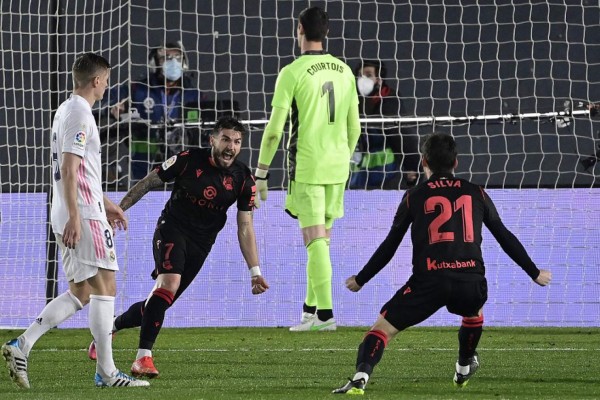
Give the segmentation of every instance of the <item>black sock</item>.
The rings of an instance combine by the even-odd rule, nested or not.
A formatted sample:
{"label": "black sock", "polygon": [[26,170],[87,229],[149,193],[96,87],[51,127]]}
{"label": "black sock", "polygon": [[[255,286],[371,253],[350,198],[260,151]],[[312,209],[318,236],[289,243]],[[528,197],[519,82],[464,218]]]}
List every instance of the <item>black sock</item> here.
{"label": "black sock", "polygon": [[146,305],[142,319],[139,343],[139,347],[137,348],[152,350],[154,344],[162,326],[166,310],[170,307],[173,301],[173,294],[167,290],[159,288],[155,290]]}
{"label": "black sock", "polygon": [[356,368],[356,372],[364,372],[371,375],[375,366],[379,363],[383,355],[384,350],[387,343],[387,336],[381,331],[368,331],[358,349]]}
{"label": "black sock", "polygon": [[145,300],[132,304],[128,310],[116,318],[114,322],[115,327],[117,331],[120,330],[130,328],[137,327],[141,325],[142,317],[144,309]]}
{"label": "black sock", "polygon": [[331,309],[327,309],[323,310],[320,309],[316,311],[317,315],[317,316],[320,321],[326,321],[332,318],[333,318],[333,312]]}
{"label": "black sock", "polygon": [[305,302],[303,305],[303,312],[309,313],[313,314],[316,313],[317,309],[317,307],[315,306],[308,306]]}
{"label": "black sock", "polygon": [[480,319],[474,320],[463,321],[458,333],[459,347],[459,356],[458,360],[459,364],[464,366],[469,365],[470,359],[474,354],[482,334],[483,317],[480,317]]}

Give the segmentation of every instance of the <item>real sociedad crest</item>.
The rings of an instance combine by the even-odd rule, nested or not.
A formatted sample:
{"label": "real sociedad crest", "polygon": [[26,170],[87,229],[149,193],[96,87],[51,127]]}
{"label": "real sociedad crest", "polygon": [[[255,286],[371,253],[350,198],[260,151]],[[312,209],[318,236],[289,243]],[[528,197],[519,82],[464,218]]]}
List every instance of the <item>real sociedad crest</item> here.
{"label": "real sociedad crest", "polygon": [[229,190],[233,190],[233,180],[232,176],[225,176],[223,180],[223,184],[226,190],[231,191]]}

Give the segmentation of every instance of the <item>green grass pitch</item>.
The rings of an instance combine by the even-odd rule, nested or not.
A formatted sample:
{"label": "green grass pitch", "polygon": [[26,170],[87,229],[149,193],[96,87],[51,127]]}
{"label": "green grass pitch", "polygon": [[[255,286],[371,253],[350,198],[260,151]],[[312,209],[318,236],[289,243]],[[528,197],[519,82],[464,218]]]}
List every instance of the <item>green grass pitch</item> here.
{"label": "green grass pitch", "polygon": [[[347,378],[353,375],[357,349],[366,328],[342,328],[335,332],[290,333],[285,328],[196,328],[192,329],[163,329],[154,348],[155,363],[162,376],[151,381],[151,388],[95,388],[93,381],[95,364],[87,358],[87,346],[90,340],[89,331],[81,329],[54,329],[41,339],[30,355],[29,374],[32,390],[18,389],[10,380],[5,365],[0,370],[0,399],[174,399],[333,399],[347,396],[329,394],[332,389],[345,383]],[[389,343],[383,358],[371,378],[363,398],[370,399],[600,399],[600,328],[485,328],[479,347],[481,367],[464,390],[453,388],[452,379],[457,353],[457,330],[448,328],[420,328],[416,327],[401,333]],[[119,332],[114,338],[114,355],[117,366],[128,372],[136,352],[138,329]],[[22,331],[0,330],[0,338],[4,343]]]}

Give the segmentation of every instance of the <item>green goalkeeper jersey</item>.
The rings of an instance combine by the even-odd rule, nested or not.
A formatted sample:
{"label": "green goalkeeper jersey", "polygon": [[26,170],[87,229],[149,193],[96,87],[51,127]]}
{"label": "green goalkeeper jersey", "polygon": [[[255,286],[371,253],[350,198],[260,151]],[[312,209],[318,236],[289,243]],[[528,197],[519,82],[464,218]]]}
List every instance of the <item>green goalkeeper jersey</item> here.
{"label": "green goalkeeper jersey", "polygon": [[[290,128],[288,146],[288,173],[291,180],[312,184],[333,184],[346,182],[349,174],[349,162],[351,153],[348,130],[349,124],[348,118],[351,107],[358,108],[358,100],[355,78],[350,67],[331,55],[320,52],[307,52],[281,70],[277,79],[274,95],[271,106],[290,111]],[[350,125],[357,125],[359,121],[350,121]]]}

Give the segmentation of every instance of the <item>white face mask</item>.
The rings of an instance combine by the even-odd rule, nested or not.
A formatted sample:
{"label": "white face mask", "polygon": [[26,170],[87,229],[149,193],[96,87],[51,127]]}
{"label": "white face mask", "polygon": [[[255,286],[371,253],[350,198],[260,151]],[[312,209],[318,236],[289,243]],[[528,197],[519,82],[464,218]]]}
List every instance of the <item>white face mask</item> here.
{"label": "white face mask", "polygon": [[371,94],[374,88],[375,84],[373,80],[369,78],[364,76],[361,76],[357,78],[357,88],[359,92],[362,96],[367,96]]}
{"label": "white face mask", "polygon": [[173,81],[180,79],[183,73],[183,69],[182,64],[180,61],[173,59],[169,59],[164,62],[162,66],[163,74],[168,80]]}

